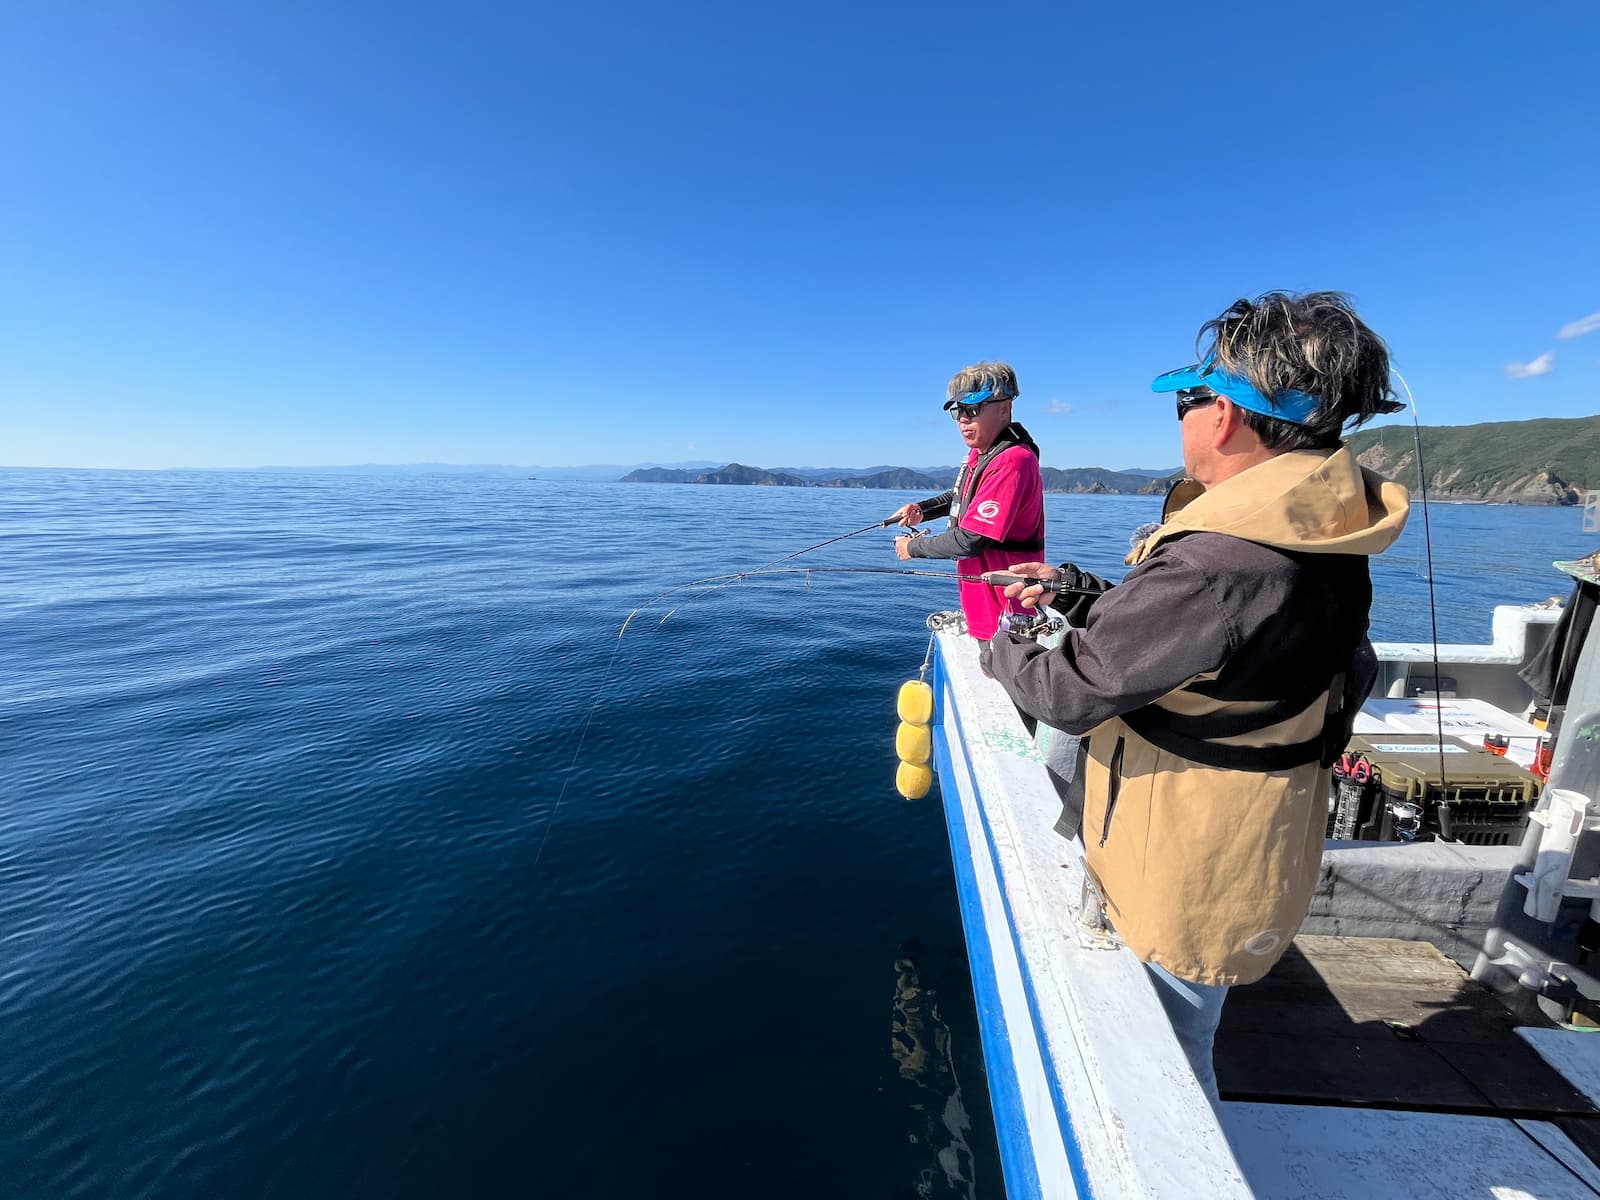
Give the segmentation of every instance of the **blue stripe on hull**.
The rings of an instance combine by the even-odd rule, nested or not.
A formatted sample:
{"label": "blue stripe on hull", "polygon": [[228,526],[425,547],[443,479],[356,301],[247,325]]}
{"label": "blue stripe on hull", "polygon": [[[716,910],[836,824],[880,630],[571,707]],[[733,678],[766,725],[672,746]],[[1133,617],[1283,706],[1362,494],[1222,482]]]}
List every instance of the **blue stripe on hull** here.
{"label": "blue stripe on hull", "polygon": [[942,733],[946,713],[942,658],[936,658],[934,672],[936,755],[940,777],[940,789],[949,830],[956,881],[986,1069],[988,1088],[1008,1200],[1041,1197],[1041,1190],[1016,1067],[1001,1000],[993,956],[984,927],[978,881],[969,855],[970,841],[960,796],[954,783],[956,768],[950,753],[949,738]]}
{"label": "blue stripe on hull", "polygon": [[[1042,1192],[1015,1060],[1000,999],[994,959],[984,921],[975,868],[968,858],[970,847],[966,818],[954,780],[956,768],[945,723],[951,722],[962,745],[966,741],[958,713],[946,712],[942,644],[934,663],[935,721],[935,749],[940,775],[940,788],[950,831],[956,877],[986,1064],[989,1069],[990,1092],[1008,1195],[1040,1196]],[[1058,1123],[1058,1132],[1076,1194],[1088,1200],[1094,1195],[1082,1151],[1072,1131],[1070,1111],[1044,1037],[1037,994],[1018,935],[987,815],[981,802],[976,805],[1027,1002],[1032,1028],[1024,1032],[1039,1045],[1046,1082]],[[960,766],[975,797],[982,795],[964,758]]]}

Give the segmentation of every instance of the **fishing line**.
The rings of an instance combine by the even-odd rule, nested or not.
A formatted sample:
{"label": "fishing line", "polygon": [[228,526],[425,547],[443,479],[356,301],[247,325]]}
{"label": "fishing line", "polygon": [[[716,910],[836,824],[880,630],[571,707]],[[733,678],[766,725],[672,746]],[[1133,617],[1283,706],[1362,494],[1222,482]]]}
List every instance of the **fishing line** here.
{"label": "fishing line", "polygon": [[[1374,446],[1380,453],[1380,459],[1374,469],[1397,482],[1401,482],[1402,465],[1399,460],[1403,454],[1403,449],[1398,453],[1388,444],[1388,431],[1399,426],[1383,425],[1376,430],[1378,439]],[[1397,545],[1393,554],[1395,569],[1409,571],[1419,580],[1429,579],[1424,549],[1406,550],[1402,555]],[[1408,495],[1412,489],[1407,486]]]}
{"label": "fishing line", "polygon": [[[576,772],[576,767],[594,716],[603,702],[620,648],[622,635],[633,617],[640,609],[636,608],[628,616],[618,634],[594,699],[585,716],[570,763],[555,804],[540,840],[533,866],[538,868],[551,833],[557,824],[567,790]],[[647,607],[672,592],[691,587],[714,584],[706,593],[753,574],[773,574],[808,573],[818,568],[795,568],[772,570],[774,564],[784,562],[809,552],[876,529],[886,528],[895,519],[891,517],[846,534],[842,534],[789,554],[762,568],[725,576],[715,576],[679,585],[662,593],[641,607]],[[915,572],[920,574],[945,575],[941,572]],[[856,568],[855,570],[871,572],[874,568]],[[893,571],[901,574],[913,572]]]}
{"label": "fishing line", "polygon": [[[626,629],[638,612],[673,592],[696,587],[707,587],[706,594],[747,578],[777,575],[805,575],[808,589],[813,574],[878,574],[925,577],[1002,586],[1014,583],[1041,584],[1048,590],[1061,593],[1100,594],[1095,590],[1054,586],[1052,581],[1005,572],[991,572],[975,575],[904,568],[848,567],[808,567],[776,568],[769,565],[745,571],[711,576],[676,585],[630,612],[620,628],[594,699],[585,716],[565,778],[538,845],[533,866],[538,867],[551,834],[558,823],[567,790],[576,774],[576,768],[595,714],[604,700]],[[783,562],[820,547],[876,529],[887,528],[892,518],[791,553],[774,562]],[[931,661],[933,641],[930,636],[928,655],[923,668],[925,672]]]}
{"label": "fishing line", "polygon": [[557,823],[566,792],[571,781],[575,777],[577,764],[593,717],[603,701],[620,646],[620,637],[613,648],[594,700],[590,706],[580,730],[572,760],[567,770],[555,805],[547,822],[537,850],[533,867],[537,869],[542,859],[542,855],[551,833]]}

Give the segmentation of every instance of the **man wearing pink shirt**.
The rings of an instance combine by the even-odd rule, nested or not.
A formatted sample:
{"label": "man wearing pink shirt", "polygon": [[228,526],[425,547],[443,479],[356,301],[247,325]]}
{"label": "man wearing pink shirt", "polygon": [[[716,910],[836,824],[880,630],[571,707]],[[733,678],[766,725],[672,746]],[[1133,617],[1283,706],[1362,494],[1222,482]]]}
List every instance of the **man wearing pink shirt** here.
{"label": "man wearing pink shirt", "polygon": [[[903,506],[893,517],[906,527],[948,514],[950,521],[946,532],[935,536],[896,538],[895,551],[899,559],[924,558],[958,559],[958,573],[970,575],[1007,568],[1019,553],[1044,549],[1043,487],[1037,446],[1022,425],[1012,421],[1012,401],[1019,395],[1015,371],[1003,362],[983,362],[963,369],[949,383],[944,407],[956,421],[969,452],[952,489],[937,496]],[[977,640],[982,668],[988,675],[990,644],[1003,612],[1027,612],[1017,601],[1007,601],[1004,588],[964,581],[959,584],[961,604],[969,634]]]}

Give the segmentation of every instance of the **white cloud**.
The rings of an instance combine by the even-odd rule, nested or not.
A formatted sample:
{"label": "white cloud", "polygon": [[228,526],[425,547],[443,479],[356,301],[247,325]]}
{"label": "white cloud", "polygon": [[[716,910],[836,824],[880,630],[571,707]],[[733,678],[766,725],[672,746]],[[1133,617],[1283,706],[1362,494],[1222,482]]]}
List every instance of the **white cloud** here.
{"label": "white cloud", "polygon": [[1046,413],[1056,415],[1069,415],[1073,410],[1072,404],[1063,402],[1058,399],[1052,398],[1048,406],[1045,410]]}
{"label": "white cloud", "polygon": [[1600,312],[1596,312],[1562,327],[1557,333],[1557,337],[1564,340],[1575,338],[1600,330]]}
{"label": "white cloud", "polygon": [[1527,363],[1510,363],[1505,368],[1505,372],[1511,379],[1526,379],[1544,375],[1553,370],[1555,354],[1552,350]]}

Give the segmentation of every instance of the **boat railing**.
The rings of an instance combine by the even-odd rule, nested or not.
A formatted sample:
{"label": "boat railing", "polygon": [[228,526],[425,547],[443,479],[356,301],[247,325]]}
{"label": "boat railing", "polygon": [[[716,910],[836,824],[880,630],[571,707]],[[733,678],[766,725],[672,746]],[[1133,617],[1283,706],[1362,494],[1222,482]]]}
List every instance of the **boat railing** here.
{"label": "boat railing", "polygon": [[1545,602],[1540,604],[1495,606],[1491,624],[1490,644],[1409,642],[1374,642],[1380,671],[1371,696],[1392,698],[1433,694],[1475,697],[1513,714],[1526,712],[1533,700],[1532,689],[1518,674],[1549,641],[1562,612],[1559,603]]}
{"label": "boat railing", "polygon": [[[1591,1011],[1600,1004],[1600,973],[1586,958],[1600,924],[1600,819],[1594,811],[1600,799],[1600,642],[1589,636],[1580,646],[1560,732],[1556,738],[1544,796],[1527,829],[1473,971],[1474,977],[1502,991],[1516,984],[1542,997],[1573,986],[1591,1002]],[[1577,961],[1561,961],[1570,952],[1570,912],[1564,901],[1589,904],[1588,920],[1578,938]],[[1568,994],[1561,1003],[1569,1007],[1574,999]]]}

